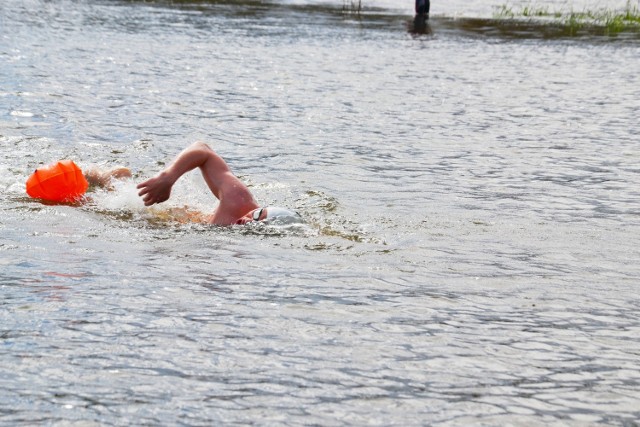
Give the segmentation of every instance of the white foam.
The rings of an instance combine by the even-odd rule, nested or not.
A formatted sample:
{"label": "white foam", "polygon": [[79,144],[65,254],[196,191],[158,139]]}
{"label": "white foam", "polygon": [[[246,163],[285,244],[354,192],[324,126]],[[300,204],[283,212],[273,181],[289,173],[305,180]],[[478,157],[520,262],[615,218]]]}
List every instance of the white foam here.
{"label": "white foam", "polygon": [[26,194],[25,184],[26,178],[19,176],[6,165],[0,165],[0,189],[3,193],[12,194],[16,195],[20,193]]}
{"label": "white foam", "polygon": [[129,211],[141,211],[145,208],[141,198],[139,197],[135,181],[128,179],[123,180],[114,180],[111,190],[105,190],[101,189],[91,194],[90,195],[97,207],[103,209],[114,211],[122,210]]}
{"label": "white foam", "polygon": [[11,111],[10,115],[16,117],[20,117],[27,118],[32,117],[35,115],[33,113],[26,111],[19,111],[13,110],[15,111]]}

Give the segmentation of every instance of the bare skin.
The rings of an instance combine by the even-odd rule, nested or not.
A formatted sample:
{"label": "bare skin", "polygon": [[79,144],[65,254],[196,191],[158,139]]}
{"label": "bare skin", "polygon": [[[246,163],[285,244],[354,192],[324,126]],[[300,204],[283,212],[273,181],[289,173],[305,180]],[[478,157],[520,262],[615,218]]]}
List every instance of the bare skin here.
{"label": "bare skin", "polygon": [[123,167],[118,167],[108,170],[104,170],[96,168],[89,169],[84,172],[85,177],[89,183],[91,185],[99,187],[110,187],[112,179],[119,179],[130,178],[132,175],[130,169]]}
{"label": "bare skin", "polygon": [[210,190],[219,201],[217,209],[207,218],[207,222],[216,225],[225,225],[244,224],[253,220],[252,213],[260,208],[250,191],[231,171],[225,161],[206,144],[200,142],[196,142],[184,150],[172,161],[170,165],[154,177],[141,183],[137,187],[145,205],[150,206],[169,200],[172,187],[182,175],[194,169],[199,168]]}

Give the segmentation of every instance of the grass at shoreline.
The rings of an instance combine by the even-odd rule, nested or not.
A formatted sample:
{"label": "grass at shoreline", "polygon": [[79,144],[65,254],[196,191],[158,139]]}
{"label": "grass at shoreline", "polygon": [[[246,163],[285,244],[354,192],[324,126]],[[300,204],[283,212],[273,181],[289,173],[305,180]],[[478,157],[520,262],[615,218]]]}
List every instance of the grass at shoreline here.
{"label": "grass at shoreline", "polygon": [[494,16],[499,19],[520,19],[527,18],[531,19],[548,20],[566,27],[574,34],[581,29],[588,27],[595,27],[602,28],[606,33],[611,35],[626,31],[640,31],[640,10],[637,5],[633,5],[628,0],[625,9],[619,10],[602,9],[596,10],[586,10],[578,12],[572,10],[568,11],[553,11],[545,6],[537,6],[531,4],[517,8],[507,5],[503,5],[497,8]]}

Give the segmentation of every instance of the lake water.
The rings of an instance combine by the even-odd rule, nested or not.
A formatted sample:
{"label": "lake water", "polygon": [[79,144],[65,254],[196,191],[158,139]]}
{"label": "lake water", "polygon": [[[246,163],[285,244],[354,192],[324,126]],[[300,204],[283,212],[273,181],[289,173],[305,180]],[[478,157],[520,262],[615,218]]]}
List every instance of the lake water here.
{"label": "lake water", "polygon": [[[488,19],[500,3],[473,1],[432,2],[432,21],[423,33],[412,33],[412,6],[388,0],[367,3],[362,15],[343,13],[342,2],[170,2],[13,0],[0,3],[0,425],[265,425],[532,426],[639,425],[640,413],[640,39],[636,34],[563,36],[549,33],[547,26],[517,26]],[[197,139],[209,142],[253,190],[260,204],[293,207],[305,217],[307,224],[296,228],[254,226],[225,228],[178,224],[165,218],[168,208],[187,205],[209,212],[216,204],[196,172],[179,181],[170,201],[150,211],[137,199],[135,184],[156,173],[183,148]],[[23,184],[35,167],[66,157],[82,165],[129,166],[135,179],[118,183],[113,191],[94,190],[81,206],[47,204],[26,197]],[[627,2],[599,2],[598,6],[616,7]],[[539,3],[567,7],[566,1]]]}

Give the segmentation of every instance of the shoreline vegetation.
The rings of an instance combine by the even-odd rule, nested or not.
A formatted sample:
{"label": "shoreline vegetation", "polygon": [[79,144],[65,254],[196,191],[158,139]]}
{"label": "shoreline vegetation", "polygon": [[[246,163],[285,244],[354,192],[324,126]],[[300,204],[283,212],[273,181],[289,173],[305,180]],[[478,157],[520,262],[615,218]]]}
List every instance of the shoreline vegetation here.
{"label": "shoreline vegetation", "polygon": [[525,20],[543,23],[547,22],[564,27],[572,35],[576,35],[581,31],[587,29],[597,29],[608,35],[615,35],[625,31],[640,32],[640,8],[636,5],[632,5],[631,1],[627,1],[626,7],[621,10],[602,9],[596,10],[570,11],[552,10],[546,6],[538,6],[530,4],[525,6],[514,7],[507,4],[497,7],[494,15],[495,19]]}
{"label": "shoreline vegetation", "polygon": [[362,9],[362,0],[343,0],[343,12],[352,13],[360,13]]}

